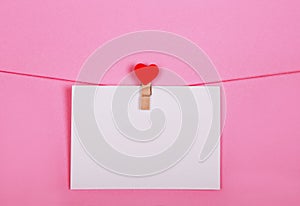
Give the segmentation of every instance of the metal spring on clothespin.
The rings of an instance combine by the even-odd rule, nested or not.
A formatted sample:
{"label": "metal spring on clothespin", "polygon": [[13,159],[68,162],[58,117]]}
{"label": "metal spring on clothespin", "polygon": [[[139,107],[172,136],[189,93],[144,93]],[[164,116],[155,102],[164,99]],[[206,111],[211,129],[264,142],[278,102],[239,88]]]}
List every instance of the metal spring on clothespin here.
{"label": "metal spring on clothespin", "polygon": [[155,79],[159,72],[159,71],[158,67],[154,64],[150,64],[149,66],[140,63],[135,66],[134,71],[136,75],[141,82],[142,83],[141,88],[140,105],[140,109],[143,110],[150,110],[150,98],[152,94],[152,85],[151,81]]}

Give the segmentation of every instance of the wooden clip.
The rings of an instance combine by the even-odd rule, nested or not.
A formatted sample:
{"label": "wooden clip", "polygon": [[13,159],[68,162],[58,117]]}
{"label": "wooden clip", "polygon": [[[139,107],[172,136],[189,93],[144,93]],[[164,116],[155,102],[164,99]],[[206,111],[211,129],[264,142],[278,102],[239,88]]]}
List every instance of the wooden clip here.
{"label": "wooden clip", "polygon": [[146,85],[142,84],[141,92],[140,103],[140,109],[143,110],[150,110],[150,97],[152,93],[152,87],[151,83],[150,83]]}
{"label": "wooden clip", "polygon": [[150,97],[152,94],[152,88],[151,81],[155,79],[159,72],[159,68],[154,64],[147,65],[140,63],[134,67],[134,71],[136,75],[141,82],[142,83],[140,101],[140,109],[143,110],[150,110]]}

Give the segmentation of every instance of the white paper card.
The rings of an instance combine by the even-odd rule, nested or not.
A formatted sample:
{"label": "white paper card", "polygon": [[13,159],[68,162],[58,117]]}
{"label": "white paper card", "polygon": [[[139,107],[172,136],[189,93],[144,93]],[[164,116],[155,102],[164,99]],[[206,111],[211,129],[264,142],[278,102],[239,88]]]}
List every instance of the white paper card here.
{"label": "white paper card", "polygon": [[151,107],[149,111],[139,110],[140,86],[72,86],[72,117],[71,152],[71,189],[211,189],[216,190],[220,189],[220,144],[213,148],[211,154],[201,162],[200,155],[211,139],[218,139],[220,135],[220,92],[219,87],[211,86],[152,86]]}

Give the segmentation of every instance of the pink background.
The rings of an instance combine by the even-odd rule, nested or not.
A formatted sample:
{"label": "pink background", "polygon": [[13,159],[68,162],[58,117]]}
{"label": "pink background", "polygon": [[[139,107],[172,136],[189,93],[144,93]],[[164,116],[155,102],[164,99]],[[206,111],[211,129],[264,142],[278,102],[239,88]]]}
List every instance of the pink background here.
{"label": "pink background", "polygon": [[[56,1],[17,1],[2,0],[0,4],[0,138],[0,205],[128,205],[132,206],[145,205],[299,205],[300,199],[300,126],[300,66],[299,51],[300,15],[299,10],[300,4],[298,0],[254,1],[223,0],[207,1],[155,1],[74,1],[68,0]],[[173,32],[186,37],[199,45],[208,55],[214,63],[224,82],[227,104],[227,117],[222,138],[222,191],[165,191],[145,190],[69,191],[70,118],[71,90],[73,82],[64,80],[75,80],[82,64],[89,55],[103,43],[122,34],[145,29],[152,29]],[[182,72],[190,83],[195,83],[195,77],[177,62],[170,63],[165,57],[159,57],[156,63],[160,65],[167,65],[178,72]],[[120,68],[116,67],[114,72],[106,77],[105,82],[114,84],[125,72]],[[124,60],[123,65],[129,64],[132,59]],[[34,75],[52,78],[39,78]]]}

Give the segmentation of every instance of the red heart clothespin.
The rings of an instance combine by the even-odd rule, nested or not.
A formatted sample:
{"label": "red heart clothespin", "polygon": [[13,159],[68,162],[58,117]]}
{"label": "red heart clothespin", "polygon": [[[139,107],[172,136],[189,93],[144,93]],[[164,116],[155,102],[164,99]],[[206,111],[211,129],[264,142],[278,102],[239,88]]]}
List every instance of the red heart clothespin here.
{"label": "red heart clothespin", "polygon": [[159,68],[155,64],[151,64],[148,66],[144,64],[140,63],[135,66],[134,71],[136,75],[141,82],[142,83],[141,96],[140,108],[143,110],[149,110],[150,108],[150,97],[152,93],[152,88],[151,81],[155,79],[159,72]]}

